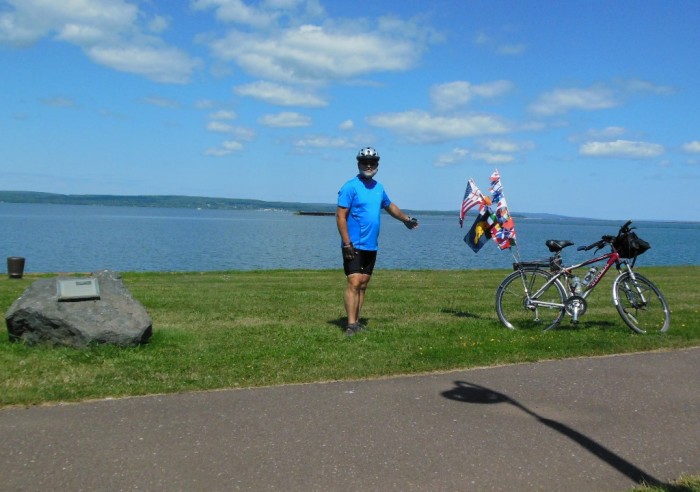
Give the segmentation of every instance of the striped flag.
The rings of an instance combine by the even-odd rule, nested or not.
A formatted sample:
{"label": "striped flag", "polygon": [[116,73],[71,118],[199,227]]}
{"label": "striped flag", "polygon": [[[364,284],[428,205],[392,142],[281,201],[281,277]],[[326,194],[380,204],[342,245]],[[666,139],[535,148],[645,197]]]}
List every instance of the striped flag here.
{"label": "striped flag", "polygon": [[496,216],[497,222],[491,230],[492,237],[501,250],[508,249],[516,244],[516,236],[514,220],[510,214],[504,194],[499,172],[497,168],[490,178],[490,191],[492,194],[492,200],[496,205]]}
{"label": "striped flag", "polygon": [[468,182],[461,206],[459,218],[460,227],[463,227],[464,218],[466,215],[467,211],[477,205],[484,205],[485,198],[471,177]]}

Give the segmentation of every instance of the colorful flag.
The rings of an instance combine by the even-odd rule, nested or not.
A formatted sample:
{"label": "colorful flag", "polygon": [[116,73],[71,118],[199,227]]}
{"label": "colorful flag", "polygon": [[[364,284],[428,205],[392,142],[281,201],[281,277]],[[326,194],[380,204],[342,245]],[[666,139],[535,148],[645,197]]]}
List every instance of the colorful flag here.
{"label": "colorful flag", "polygon": [[485,201],[485,197],[484,196],[476,185],[474,181],[470,178],[464,195],[460,211],[459,219],[460,227],[463,227],[464,218],[468,210],[477,205],[483,205]]}
{"label": "colorful flag", "polygon": [[490,178],[490,191],[492,194],[492,202],[496,204],[495,223],[491,230],[491,236],[501,250],[507,249],[515,245],[516,236],[514,220],[509,213],[507,202],[503,194],[503,190],[499,172],[496,169]]}
{"label": "colorful flag", "polygon": [[487,243],[490,236],[490,230],[494,224],[495,217],[488,206],[483,206],[480,212],[467,234],[464,238],[464,242],[476,253]]}

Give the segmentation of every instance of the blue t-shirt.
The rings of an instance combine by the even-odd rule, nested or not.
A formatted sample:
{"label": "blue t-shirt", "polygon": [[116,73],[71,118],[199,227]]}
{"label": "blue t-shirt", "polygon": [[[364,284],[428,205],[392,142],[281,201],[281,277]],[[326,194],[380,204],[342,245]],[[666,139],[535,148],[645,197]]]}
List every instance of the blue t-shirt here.
{"label": "blue t-shirt", "polygon": [[360,179],[359,175],[344,184],[338,193],[338,206],[349,209],[347,221],[349,235],[351,241],[357,249],[373,251],[378,250],[378,238],[380,230],[380,218],[381,210],[392,203],[381,184],[372,179]]}

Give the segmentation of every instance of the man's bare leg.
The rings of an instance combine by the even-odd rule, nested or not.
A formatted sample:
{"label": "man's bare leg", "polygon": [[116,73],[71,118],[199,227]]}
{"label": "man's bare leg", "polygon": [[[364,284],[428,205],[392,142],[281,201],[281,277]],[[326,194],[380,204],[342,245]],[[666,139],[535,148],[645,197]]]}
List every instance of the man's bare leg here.
{"label": "man's bare leg", "polygon": [[360,313],[364,302],[365,292],[371,277],[370,275],[362,274],[352,274],[347,277],[347,285],[344,298],[346,311],[348,319],[348,325],[355,325],[359,320]]}

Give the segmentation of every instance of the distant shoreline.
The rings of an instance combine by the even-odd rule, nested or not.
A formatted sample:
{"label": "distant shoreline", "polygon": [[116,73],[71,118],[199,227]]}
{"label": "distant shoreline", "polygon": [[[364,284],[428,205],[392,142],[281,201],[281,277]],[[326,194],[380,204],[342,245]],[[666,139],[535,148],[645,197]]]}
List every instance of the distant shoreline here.
{"label": "distant shoreline", "polygon": [[[0,203],[50,204],[63,205],[82,205],[105,206],[168,208],[181,208],[207,210],[275,210],[291,212],[298,215],[331,216],[335,215],[337,205],[328,203],[276,202],[248,199],[204,197],[173,195],[76,195],[26,191],[0,191]],[[420,215],[458,216],[458,210],[447,211],[404,209],[408,213]],[[566,217],[554,214],[540,213],[513,213],[514,217],[536,218],[565,219]]]}
{"label": "distant shoreline", "polygon": [[[173,195],[78,195],[25,191],[0,191],[0,204],[5,203],[72,205],[161,208],[179,208],[205,210],[273,210],[290,212],[298,215],[321,216],[334,216],[338,205],[327,203],[280,202],[249,199],[225,198]],[[518,212],[510,211],[515,219],[529,219],[569,220],[574,219],[622,223],[626,219],[598,219],[583,217],[574,217],[548,213]],[[419,210],[406,208],[405,212],[415,215],[458,216],[458,209],[448,211],[442,210]],[[696,223],[692,221],[662,220],[647,220],[633,217],[634,222],[673,222]]]}

